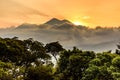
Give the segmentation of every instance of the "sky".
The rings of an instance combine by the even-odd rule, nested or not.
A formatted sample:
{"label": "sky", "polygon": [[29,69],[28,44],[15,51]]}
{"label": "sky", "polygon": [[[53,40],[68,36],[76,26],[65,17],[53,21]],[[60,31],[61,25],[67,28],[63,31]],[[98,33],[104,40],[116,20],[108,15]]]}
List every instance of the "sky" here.
{"label": "sky", "polygon": [[80,23],[81,25],[85,25],[91,27],[100,26],[107,27],[111,27],[116,26],[114,27],[120,26],[120,0],[0,0],[0,28],[5,28],[7,27],[21,25],[19,24],[26,23],[37,24],[41,24],[47,21],[52,18],[65,19],[67,19],[74,23]]}

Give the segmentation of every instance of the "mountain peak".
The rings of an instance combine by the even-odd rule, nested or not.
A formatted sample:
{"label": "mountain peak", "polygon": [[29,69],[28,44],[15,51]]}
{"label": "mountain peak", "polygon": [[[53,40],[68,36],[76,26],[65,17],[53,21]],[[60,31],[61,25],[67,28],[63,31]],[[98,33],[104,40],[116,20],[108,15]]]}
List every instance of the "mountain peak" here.
{"label": "mountain peak", "polygon": [[62,21],[56,18],[52,18],[52,19],[46,22],[45,24],[53,25],[54,24],[60,24],[61,22]]}
{"label": "mountain peak", "polygon": [[62,21],[56,18],[53,18],[49,21],[54,21],[52,20],[57,21]]}
{"label": "mountain peak", "polygon": [[60,20],[56,18],[52,18],[52,19],[46,22],[45,24],[52,25],[61,24],[65,23],[69,23],[72,24],[72,22],[70,22],[70,21],[65,19],[61,20]]}

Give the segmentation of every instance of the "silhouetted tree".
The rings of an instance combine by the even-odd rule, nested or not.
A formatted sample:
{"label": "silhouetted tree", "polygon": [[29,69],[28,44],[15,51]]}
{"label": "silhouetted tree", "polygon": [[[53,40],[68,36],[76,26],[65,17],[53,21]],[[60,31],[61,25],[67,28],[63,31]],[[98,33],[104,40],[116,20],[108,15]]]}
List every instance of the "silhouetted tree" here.
{"label": "silhouetted tree", "polygon": [[58,43],[60,42],[54,42],[46,44],[45,49],[46,47],[46,52],[51,54],[55,59],[58,63],[57,57],[56,57],[59,53],[60,51],[64,50],[61,44]]}

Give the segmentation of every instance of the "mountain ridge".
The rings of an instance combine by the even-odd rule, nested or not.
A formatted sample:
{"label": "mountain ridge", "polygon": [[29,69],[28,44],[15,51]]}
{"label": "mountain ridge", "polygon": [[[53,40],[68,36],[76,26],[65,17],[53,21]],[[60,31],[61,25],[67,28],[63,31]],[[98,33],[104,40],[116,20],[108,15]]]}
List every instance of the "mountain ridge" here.
{"label": "mountain ridge", "polygon": [[56,18],[53,18],[48,21],[43,24],[54,25],[60,24],[67,23],[73,24],[73,23],[66,19],[60,20]]}
{"label": "mountain ridge", "polygon": [[48,21],[42,24],[38,25],[34,24],[24,23],[20,25],[17,27],[15,28],[18,29],[27,29],[38,28],[39,26],[39,29],[47,29],[51,28],[54,29],[52,28],[57,29],[61,29],[59,30],[64,29],[69,29],[73,27],[74,26],[75,26],[73,23],[66,19],[61,20],[56,18],[53,18]]}

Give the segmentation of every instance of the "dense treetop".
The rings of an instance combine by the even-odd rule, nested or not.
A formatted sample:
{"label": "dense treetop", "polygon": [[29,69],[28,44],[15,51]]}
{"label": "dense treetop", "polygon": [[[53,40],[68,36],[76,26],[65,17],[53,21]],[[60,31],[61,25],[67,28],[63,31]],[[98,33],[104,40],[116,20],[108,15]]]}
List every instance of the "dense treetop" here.
{"label": "dense treetop", "polygon": [[[0,38],[0,80],[119,80],[120,78],[120,48],[118,43],[118,48],[115,53],[111,53],[111,51],[104,52],[100,53],[96,53],[93,51],[84,51],[79,49],[75,47],[74,46],[72,50],[68,50],[64,49],[62,45],[58,42],[52,42],[45,45],[42,43],[38,41],[36,41],[31,38],[24,40],[20,40],[16,37],[12,38]],[[52,57],[54,57],[55,58],[57,63],[55,63],[51,61]]]}

